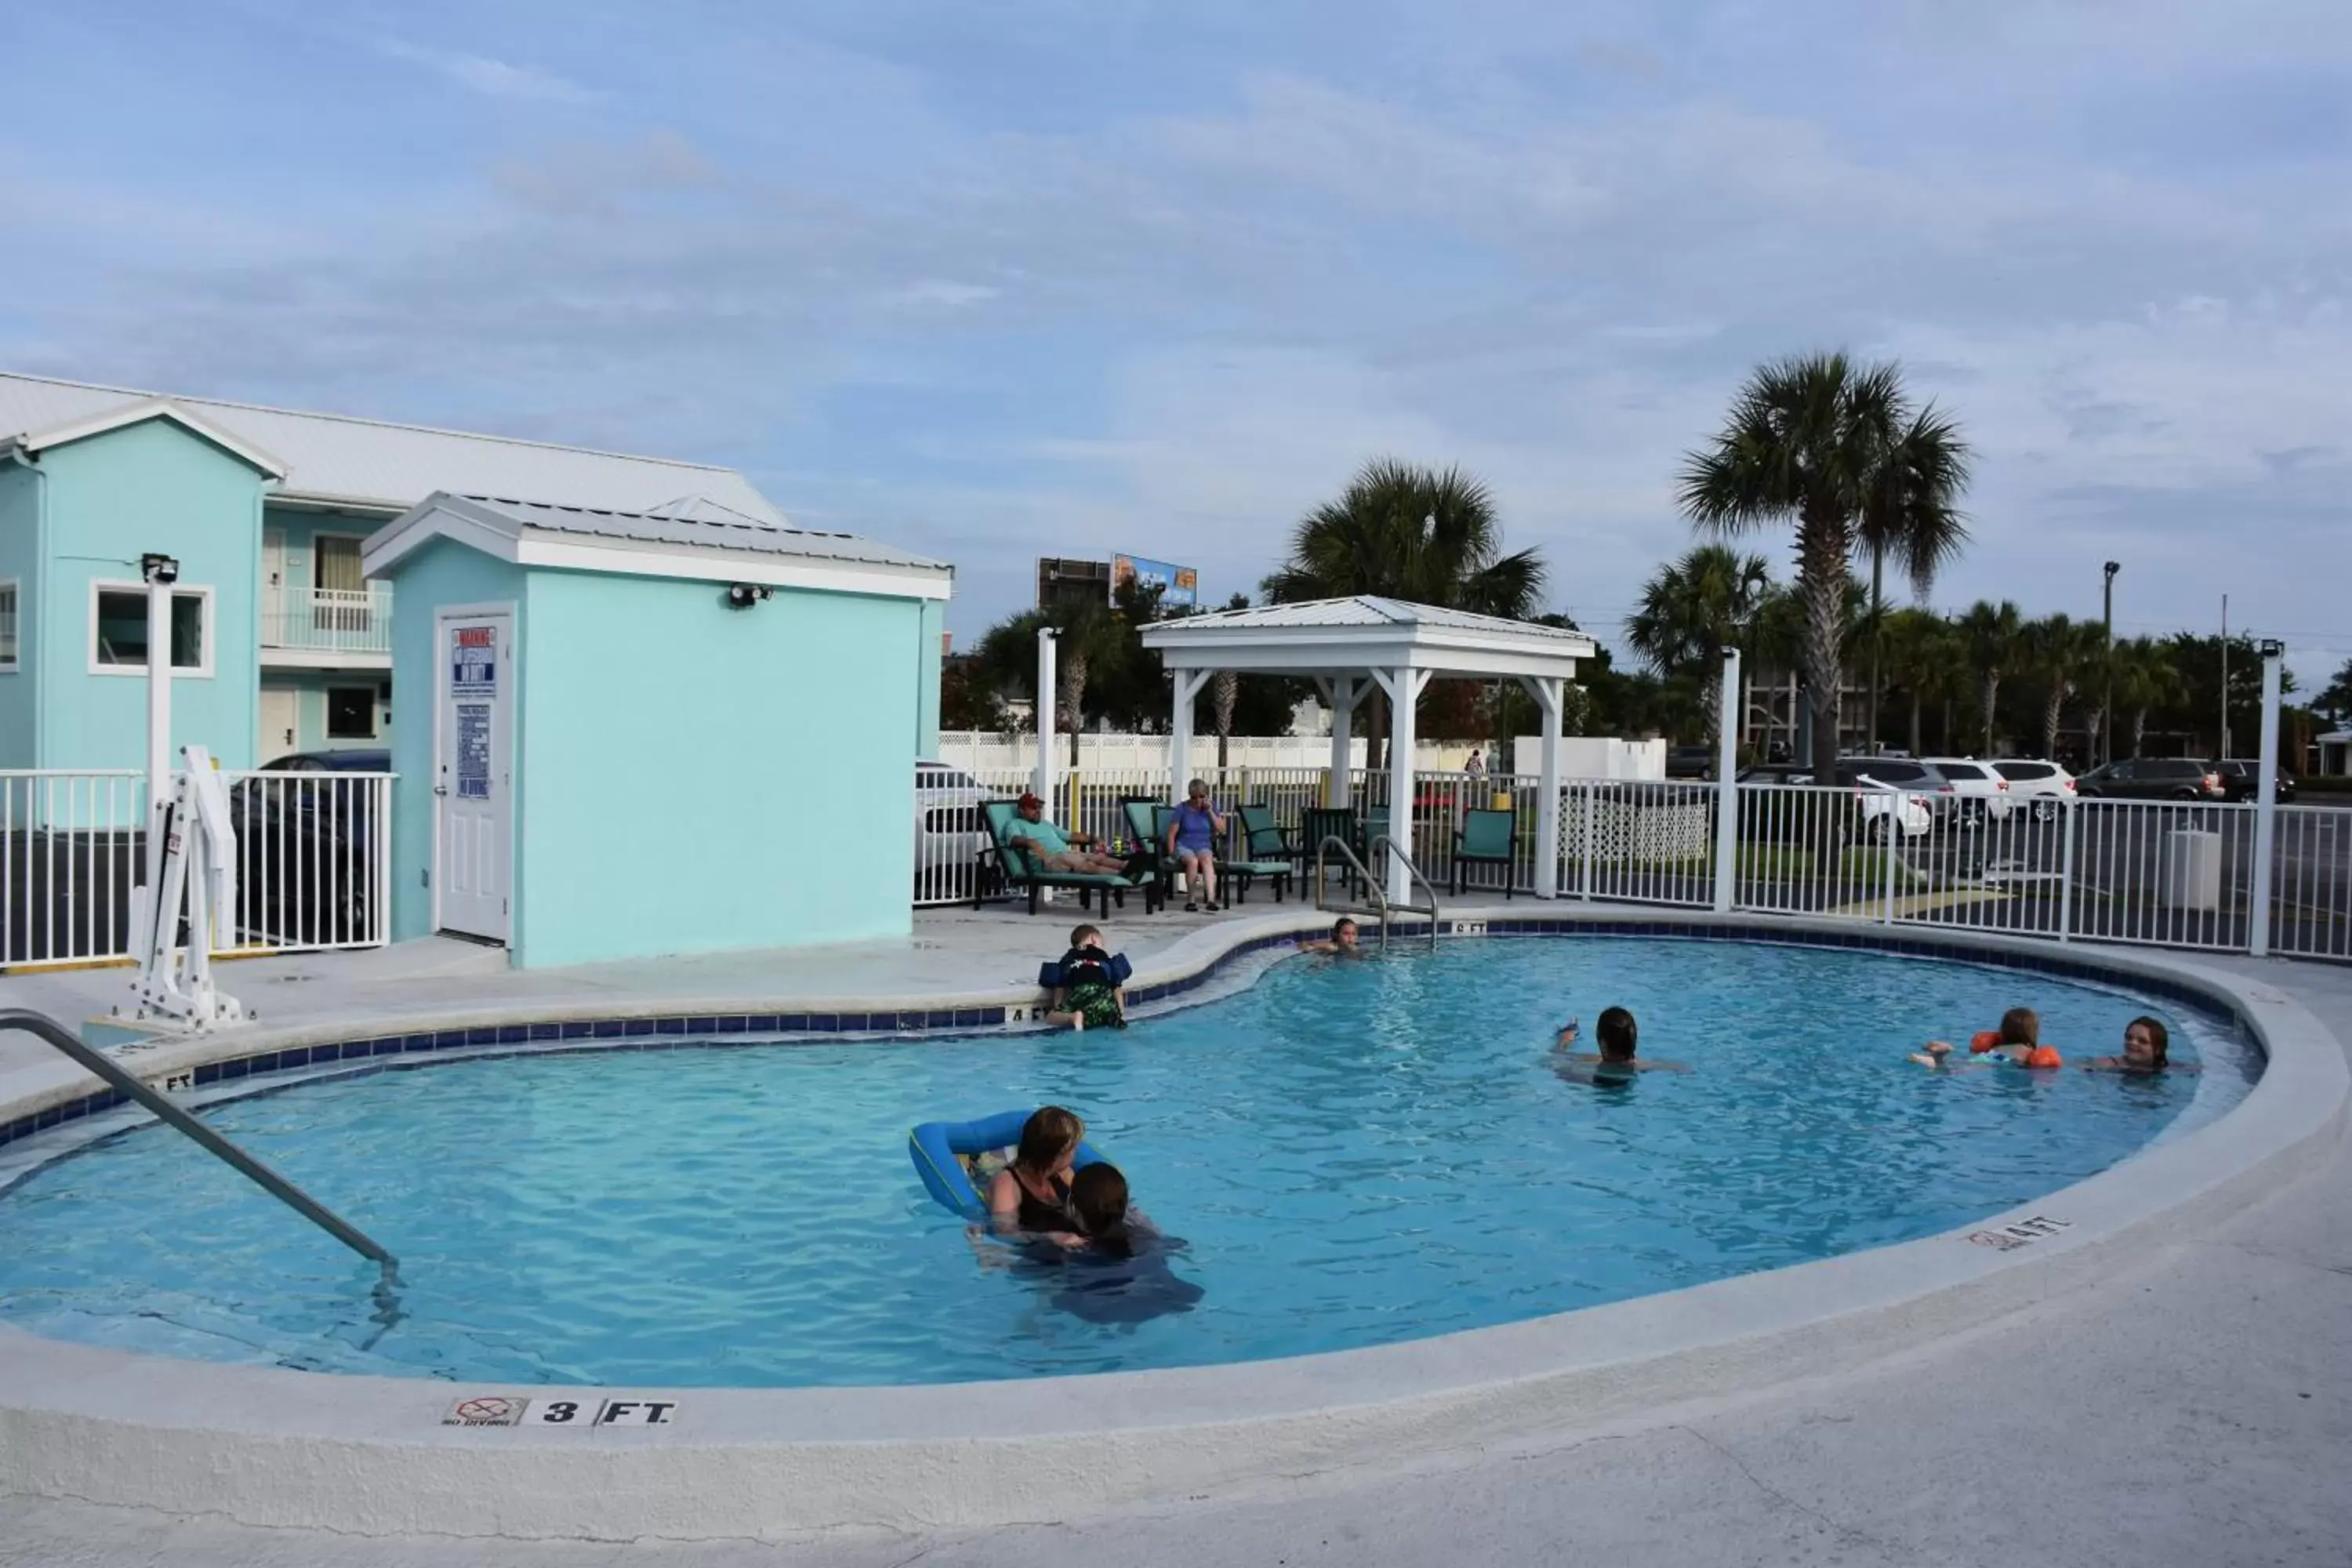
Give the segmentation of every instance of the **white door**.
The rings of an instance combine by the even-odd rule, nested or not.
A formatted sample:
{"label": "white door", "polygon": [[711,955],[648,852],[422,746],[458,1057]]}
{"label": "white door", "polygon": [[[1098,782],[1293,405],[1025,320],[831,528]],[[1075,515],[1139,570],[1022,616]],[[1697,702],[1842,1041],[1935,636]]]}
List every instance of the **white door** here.
{"label": "white door", "polygon": [[[288,641],[284,621],[284,601],[287,542],[283,530],[265,530],[263,541],[263,577],[260,609],[261,640],[264,646],[280,646]],[[263,735],[269,733],[266,722]]]}
{"label": "white door", "polygon": [[516,675],[512,610],[508,607],[472,612],[443,610],[436,616],[440,691],[436,729],[436,854],[433,875],[437,929],[504,942],[509,939],[512,829],[512,742]]}
{"label": "white door", "polygon": [[265,764],[297,750],[300,693],[294,688],[264,686],[259,689],[259,731],[256,763]]}

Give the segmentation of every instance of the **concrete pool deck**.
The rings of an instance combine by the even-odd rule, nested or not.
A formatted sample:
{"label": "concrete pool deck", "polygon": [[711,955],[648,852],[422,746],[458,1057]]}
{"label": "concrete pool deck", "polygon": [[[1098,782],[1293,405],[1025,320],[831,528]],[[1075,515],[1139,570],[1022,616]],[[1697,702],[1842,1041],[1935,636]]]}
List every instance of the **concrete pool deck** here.
{"label": "concrete pool deck", "polygon": [[[641,1543],[635,1550],[503,1539],[356,1540],[306,1531],[252,1530],[181,1510],[91,1509],[75,1488],[0,1500],[0,1561],[356,1562],[1003,1562],[1538,1561],[1588,1553],[1633,1561],[2091,1562],[2339,1561],[2347,1520],[2340,1484],[2352,1281],[2341,1126],[2332,1120],[2292,1171],[2265,1170],[2260,1203],[2242,1189],[2173,1209],[2119,1245],[2093,1249],[2063,1237],[2024,1256],[2080,1254],[2080,1266],[1974,1270],[2008,1285],[1897,1318],[1848,1342],[1781,1346],[1768,1367],[1722,1356],[1668,1387],[1623,1374],[1625,1357],[1655,1349],[1656,1310],[1576,1316],[1595,1339],[1577,1357],[1595,1377],[1450,1437],[1349,1455],[1267,1444],[1254,1472],[1223,1476],[1209,1495],[1017,1512],[1007,1517],[1069,1521],[1050,1530],[845,1531],[781,1545]],[[1056,940],[1066,921],[989,916],[961,939],[926,921],[923,979],[962,984],[1036,959],[1036,924]],[[2352,972],[2201,959],[2186,967],[2223,970],[2316,1012],[2334,1032],[2316,1040],[2340,1080],[2352,1025]],[[1113,928],[1143,968],[1194,939],[1138,918]],[[442,1006],[483,1005],[518,976],[446,973],[428,982]],[[1413,1370],[1392,1358],[1349,1405],[1410,1394]],[[688,1515],[648,1534],[695,1533],[694,1513],[729,1514],[722,1497],[696,1503],[700,1476],[680,1476]],[[1172,1434],[1187,1426],[1186,1396],[1164,1385],[1140,1418]],[[320,979],[300,1005],[315,1024],[348,1003]],[[1752,1331],[1796,1303],[1748,1295],[1738,1310]],[[1271,1387],[1299,1363],[1265,1363],[1250,1380]],[[833,994],[841,968],[821,957],[811,972]],[[1031,1431],[1064,1425],[1031,1401]],[[1139,1457],[1104,1446],[1101,1462],[1119,1469]],[[386,984],[428,1006],[414,976]],[[662,1002],[711,994],[689,979]],[[1066,1477],[1073,1499],[1089,1490],[1083,1473]],[[11,1056],[0,1074],[38,1070]]]}

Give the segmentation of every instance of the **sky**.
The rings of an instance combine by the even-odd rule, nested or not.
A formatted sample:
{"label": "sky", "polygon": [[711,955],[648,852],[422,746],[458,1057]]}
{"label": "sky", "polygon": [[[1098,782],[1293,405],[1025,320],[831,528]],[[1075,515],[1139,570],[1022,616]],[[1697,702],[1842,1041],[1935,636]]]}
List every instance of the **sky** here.
{"label": "sky", "polygon": [[[983,6],[871,0],[334,4],[217,0],[202,6],[92,0],[16,16],[0,121],[0,368],[737,465],[799,523],[866,533],[957,565],[950,626],[963,644],[1030,595],[1036,555],[1137,553],[1198,566],[1205,597],[1254,591],[1297,521],[1373,455],[1465,468],[1496,492],[1508,544],[1543,550],[1554,607],[1613,641],[1648,573],[1694,537],[1674,505],[1675,471],[1759,362],[1831,347],[1901,362],[1910,389],[1956,415],[1977,454],[1968,553],[1934,588],[1937,608],[2005,595],[2031,613],[2100,614],[2100,563],[2116,559],[2118,634],[2230,625],[2283,639],[2306,684],[2352,657],[2352,7],[2334,0],[1759,3],[1007,0]],[[1785,530],[1754,542],[1789,575]]]}

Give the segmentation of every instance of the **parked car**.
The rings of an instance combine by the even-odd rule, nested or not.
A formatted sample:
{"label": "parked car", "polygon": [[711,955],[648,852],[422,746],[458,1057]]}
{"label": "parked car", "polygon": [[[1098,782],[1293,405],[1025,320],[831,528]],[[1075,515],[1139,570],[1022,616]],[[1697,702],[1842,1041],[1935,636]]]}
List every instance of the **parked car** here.
{"label": "parked car", "polygon": [[992,795],[965,771],[933,761],[919,760],[915,763],[914,857],[917,899],[925,900],[957,901],[969,898],[979,853],[989,841],[981,805]]}
{"label": "parked car", "polygon": [[2007,820],[2017,807],[2011,796],[2011,783],[1988,763],[1967,758],[1929,757],[1920,760],[1948,784],[1958,805],[1957,817],[1962,826],[1973,828]]}
{"label": "parked car", "polygon": [[2075,798],[2078,785],[2074,777],[2063,764],[2044,759],[1995,759],[1990,765],[2007,783],[2012,801],[2023,801],[2036,821],[2052,821],[2063,808],[2063,802]]}
{"label": "parked car", "polygon": [[270,762],[257,774],[238,782],[230,792],[231,816],[238,839],[239,890],[235,916],[238,945],[323,946],[382,940],[377,922],[374,854],[379,792],[360,780],[331,775],[390,773],[390,752],[378,747],[289,754]]}
{"label": "parked car", "polygon": [[2227,798],[2227,791],[2215,764],[2192,759],[2135,758],[2112,762],[2079,776],[2075,783],[2079,795],[2095,798],[2179,800],[2220,802]]}
{"label": "parked car", "polygon": [[1929,816],[1930,826],[1958,819],[1959,810],[1953,786],[1932,766],[1914,759],[1885,755],[1841,757],[1839,763],[1838,782],[1853,786],[1892,788],[1911,792],[1920,800]]}
{"label": "parked car", "polygon": [[1665,776],[1670,779],[1685,780],[1701,780],[1713,777],[1717,759],[1717,748],[1708,745],[1670,746],[1665,756]]}
{"label": "parked car", "polygon": [[[2216,762],[2210,765],[2221,774],[2226,799],[2231,801],[2252,801],[2259,795],[2260,764],[2258,761],[2232,759]],[[2281,804],[2293,802],[2297,793],[2295,777],[2283,769],[2275,774],[2274,799]]]}
{"label": "parked car", "polygon": [[[1851,827],[1852,836],[1881,842],[1898,827],[1904,838],[1920,837],[1931,832],[1934,819],[1925,796],[1915,793],[1865,785],[1845,773],[1842,765],[1841,777],[1826,787],[1846,790],[1850,797]],[[1770,795],[1750,801],[1741,814],[1741,836],[1753,840],[1792,840],[1803,837],[1814,818],[1805,801],[1793,799],[1780,805]],[[1752,764],[1735,776],[1738,784],[1813,786],[1817,781],[1811,766],[1788,762]]]}

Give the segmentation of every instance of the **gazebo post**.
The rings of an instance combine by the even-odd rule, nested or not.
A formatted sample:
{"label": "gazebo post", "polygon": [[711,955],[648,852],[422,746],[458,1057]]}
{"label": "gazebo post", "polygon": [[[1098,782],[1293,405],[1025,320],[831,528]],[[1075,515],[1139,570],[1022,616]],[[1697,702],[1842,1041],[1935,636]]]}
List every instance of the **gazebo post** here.
{"label": "gazebo post", "polygon": [[1416,734],[1415,713],[1417,700],[1432,676],[1430,671],[1401,667],[1388,672],[1374,668],[1372,675],[1391,699],[1391,707],[1388,833],[1393,853],[1386,871],[1390,902],[1400,905],[1411,900],[1412,887],[1406,866],[1412,838]]}
{"label": "gazebo post", "polygon": [[1332,714],[1330,761],[1324,802],[1330,808],[1345,808],[1351,800],[1352,767],[1352,711],[1357,697],[1358,679],[1351,674],[1336,676],[1318,683]]}
{"label": "gazebo post", "polygon": [[1564,681],[1558,678],[1525,678],[1522,682],[1538,704],[1544,730],[1539,758],[1540,775],[1535,862],[1535,892],[1539,899],[1552,899],[1558,894],[1560,833],[1561,741]]}
{"label": "gazebo post", "polygon": [[1192,735],[1194,700],[1210,676],[1211,670],[1178,668],[1171,670],[1173,697],[1170,739],[1170,773],[1169,798],[1171,804],[1183,801],[1189,775],[1189,762]]}

